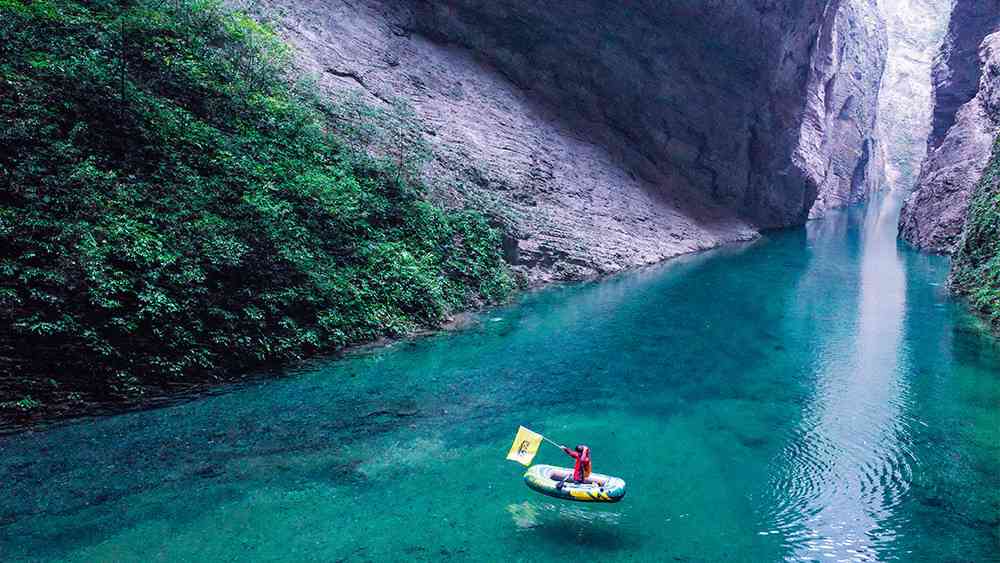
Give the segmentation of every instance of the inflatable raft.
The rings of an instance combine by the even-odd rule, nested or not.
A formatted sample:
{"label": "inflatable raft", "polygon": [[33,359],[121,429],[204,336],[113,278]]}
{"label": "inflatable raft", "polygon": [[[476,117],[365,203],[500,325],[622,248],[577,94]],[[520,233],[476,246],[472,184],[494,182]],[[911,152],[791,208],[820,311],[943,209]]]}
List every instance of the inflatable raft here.
{"label": "inflatable raft", "polygon": [[[624,497],[626,490],[626,482],[622,479],[615,477],[594,473],[584,482],[576,483],[572,480],[572,469],[548,465],[534,465],[525,472],[524,479],[528,487],[540,493],[556,498],[584,502],[601,502],[612,503],[620,501]],[[561,488],[557,487],[558,483],[569,477]]]}

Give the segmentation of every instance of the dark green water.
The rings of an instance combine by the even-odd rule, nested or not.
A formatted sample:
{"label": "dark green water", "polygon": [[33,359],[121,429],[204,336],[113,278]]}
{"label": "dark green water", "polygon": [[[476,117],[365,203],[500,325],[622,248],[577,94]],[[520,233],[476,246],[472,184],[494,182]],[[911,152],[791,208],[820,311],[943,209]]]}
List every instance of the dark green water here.
{"label": "dark green water", "polygon": [[[151,561],[263,560],[688,561],[860,560],[981,561],[1000,560],[1000,348],[944,290],[948,261],[898,248],[894,236],[896,201],[849,211],[741,248],[724,249],[596,283],[559,287],[525,296],[513,306],[487,313],[470,329],[400,344],[346,361],[317,362],[294,377],[256,384],[171,407],[79,422],[45,431],[0,438],[0,560]],[[620,475],[630,483],[628,497],[619,505],[595,506],[559,502],[534,494],[521,483],[522,467],[503,459],[519,423],[568,443],[585,442],[593,446],[595,471]],[[561,464],[570,460],[547,445],[535,461]]]}

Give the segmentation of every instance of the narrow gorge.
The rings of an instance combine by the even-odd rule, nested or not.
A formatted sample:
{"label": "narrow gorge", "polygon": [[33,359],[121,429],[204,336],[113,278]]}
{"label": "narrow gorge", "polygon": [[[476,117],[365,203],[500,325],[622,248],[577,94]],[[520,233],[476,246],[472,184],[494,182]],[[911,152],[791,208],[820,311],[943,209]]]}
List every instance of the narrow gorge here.
{"label": "narrow gorge", "polygon": [[[610,7],[596,1],[553,7],[524,2],[428,1],[329,3],[290,0],[270,0],[256,8],[261,18],[271,18],[299,51],[298,63],[334,100],[356,96],[378,106],[403,101],[413,108],[433,156],[424,171],[437,199],[449,205],[472,206],[496,218],[505,233],[505,258],[531,284],[588,278],[759,235],[762,230],[798,225],[831,209],[866,201],[877,190],[913,191],[900,214],[900,237],[924,251],[951,253],[961,241],[971,195],[984,170],[999,125],[995,96],[1000,8],[995,1],[853,0],[783,4],[731,2],[709,8],[697,1],[673,3],[639,2]],[[890,32],[898,54],[887,59]]]}
{"label": "narrow gorge", "polygon": [[[1000,317],[1000,269],[991,242],[994,216],[987,162],[1000,124],[1000,6],[996,0],[804,0],[793,2],[584,2],[552,7],[521,1],[437,0],[284,0],[171,7],[88,5],[52,0],[53,4],[9,5],[3,115],[11,125],[3,140],[5,262],[2,299],[10,336],[0,341],[0,364],[25,377],[10,377],[0,410],[15,417],[44,405],[115,401],[241,378],[241,372],[453,324],[463,311],[504,302],[519,288],[594,278],[806,224],[885,191],[907,195],[899,217],[900,237],[920,250],[948,254],[961,249],[950,286],[990,319]],[[53,23],[60,32],[36,46],[33,35]],[[66,98],[63,110],[50,105],[55,96]]]}
{"label": "narrow gorge", "polygon": [[1000,545],[1000,0],[574,0],[0,0],[0,561],[893,561],[992,561]]}

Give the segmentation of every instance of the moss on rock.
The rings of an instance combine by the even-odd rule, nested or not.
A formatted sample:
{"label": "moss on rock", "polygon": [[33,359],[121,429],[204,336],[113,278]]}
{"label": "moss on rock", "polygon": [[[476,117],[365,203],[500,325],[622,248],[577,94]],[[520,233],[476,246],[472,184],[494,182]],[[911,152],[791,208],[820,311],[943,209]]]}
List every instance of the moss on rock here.
{"label": "moss on rock", "polygon": [[971,202],[963,239],[954,258],[951,276],[952,288],[967,296],[973,306],[987,317],[995,329],[1000,329],[1000,135],[994,143],[992,155],[979,183],[976,187]]}

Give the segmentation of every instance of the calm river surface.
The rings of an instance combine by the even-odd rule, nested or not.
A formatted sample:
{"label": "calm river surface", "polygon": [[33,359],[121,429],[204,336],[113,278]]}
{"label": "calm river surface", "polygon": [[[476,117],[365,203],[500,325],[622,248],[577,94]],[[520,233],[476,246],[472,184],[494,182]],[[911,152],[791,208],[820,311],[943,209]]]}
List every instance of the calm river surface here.
{"label": "calm river surface", "polygon": [[[986,561],[1000,559],[1000,348],[946,292],[947,260],[910,251],[895,242],[896,200],[840,213],[802,229],[773,234],[756,243],[677,260],[663,266],[594,283],[557,287],[524,296],[513,306],[487,312],[470,329],[399,344],[343,361],[318,361],[289,378],[258,383],[171,407],[94,419],[0,439],[0,561],[442,560],[723,561],[822,560]],[[629,495],[618,505],[594,506],[554,501],[524,487],[521,466],[503,460],[519,423],[569,444],[586,441],[594,450],[594,469],[626,478]],[[566,464],[570,458],[545,445],[536,462]]]}

